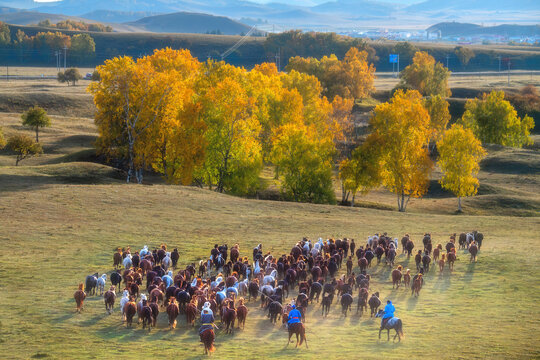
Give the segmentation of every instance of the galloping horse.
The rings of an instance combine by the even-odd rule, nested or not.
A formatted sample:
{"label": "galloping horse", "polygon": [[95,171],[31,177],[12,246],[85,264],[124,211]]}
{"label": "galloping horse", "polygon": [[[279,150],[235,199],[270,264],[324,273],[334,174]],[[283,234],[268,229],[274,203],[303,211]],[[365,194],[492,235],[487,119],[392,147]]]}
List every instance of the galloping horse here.
{"label": "galloping horse", "polygon": [[305,340],[306,348],[308,348],[307,340],[305,334],[305,329],[304,324],[300,323],[293,323],[295,324],[290,324],[288,327],[289,337],[288,335],[287,347],[290,342],[290,340],[293,334],[297,335],[296,336],[296,345],[295,347],[301,346]]}
{"label": "galloping horse", "polygon": [[[396,331],[396,335],[395,335],[393,340],[395,341],[395,337],[399,337],[399,341],[401,341],[401,338],[404,337],[403,331],[402,328],[402,323],[401,319],[394,317],[393,317],[386,322],[384,326],[383,326],[381,322],[381,326],[379,332],[379,340],[381,337],[381,333],[383,329],[387,329],[388,338],[388,342],[390,338],[389,335],[390,329],[394,329]],[[380,309],[376,315],[377,318],[383,316],[384,314],[384,310]]]}
{"label": "galloping horse", "polygon": [[207,329],[200,334],[200,337],[203,343],[205,348],[204,353],[206,355],[214,351],[215,350],[214,343],[215,338],[215,334],[213,329]]}

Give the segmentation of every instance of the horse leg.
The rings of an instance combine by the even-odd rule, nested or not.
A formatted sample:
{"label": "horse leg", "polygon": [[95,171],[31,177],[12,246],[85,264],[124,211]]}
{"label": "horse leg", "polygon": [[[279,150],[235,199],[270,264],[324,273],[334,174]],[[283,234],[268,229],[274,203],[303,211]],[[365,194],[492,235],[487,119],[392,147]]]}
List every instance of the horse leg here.
{"label": "horse leg", "polygon": [[389,341],[389,336],[390,328],[387,328],[387,338],[388,336],[387,341]]}
{"label": "horse leg", "polygon": [[297,339],[296,344],[295,348],[297,348],[299,343],[299,332],[296,332],[295,336],[296,334],[296,341]]}
{"label": "horse leg", "polygon": [[289,328],[289,334],[287,344],[286,346],[287,348],[290,342],[290,339],[292,335],[292,333]]}
{"label": "horse leg", "polygon": [[381,337],[381,333],[383,328],[381,327],[379,331],[379,341]]}

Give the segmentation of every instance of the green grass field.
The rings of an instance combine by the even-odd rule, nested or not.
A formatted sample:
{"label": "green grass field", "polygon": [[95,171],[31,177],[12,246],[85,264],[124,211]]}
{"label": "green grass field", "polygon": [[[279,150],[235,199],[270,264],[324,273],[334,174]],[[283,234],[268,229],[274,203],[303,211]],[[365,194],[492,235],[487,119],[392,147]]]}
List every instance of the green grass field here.
{"label": "green grass field", "polygon": [[[384,231],[397,238],[408,232],[419,249],[423,232],[431,232],[435,243],[445,243],[451,233],[477,229],[485,234],[485,240],[477,262],[470,265],[467,253],[460,249],[454,272],[432,268],[418,299],[411,296],[408,289],[391,290],[390,267],[381,264],[370,269],[373,279],[370,292],[379,291],[383,301],[390,299],[396,304],[396,315],[403,320],[405,337],[401,344],[377,340],[379,321],[353,314],[344,319],[336,300],[327,319],[320,316],[320,304],[309,305],[306,325],[309,349],[285,348],[287,334],[281,326],[271,324],[257,303],[251,302],[246,328],[229,335],[217,331],[215,358],[398,359],[436,358],[447,359],[531,359],[540,357],[540,323],[536,309],[540,300],[540,263],[536,254],[540,224],[540,156],[537,146],[527,149],[491,147],[480,173],[481,188],[478,196],[464,201],[465,215],[455,215],[456,200],[432,181],[430,193],[423,199],[412,200],[406,213],[395,212],[395,196],[382,189],[358,199],[362,207],[355,208],[244,199],[191,187],[165,186],[159,178],[149,176],[150,185],[126,185],[121,173],[107,166],[91,162],[96,131],[91,118],[54,115],[52,127],[39,133],[46,154],[25,160],[16,168],[13,155],[0,150],[0,244],[0,304],[4,305],[0,317],[0,358],[13,359],[42,358],[64,359],[177,357],[191,359],[204,358],[196,329],[188,328],[180,316],[177,330],[169,331],[165,315],[160,314],[158,327],[150,332],[138,328],[126,329],[121,320],[118,303],[112,315],[107,316],[101,296],[87,297],[83,314],[76,314],[73,293],[87,274],[111,272],[113,251],[119,246],[139,249],[146,244],[153,247],[165,242],[171,247],[178,247],[182,266],[207,257],[214,243],[240,244],[241,254],[250,256],[252,247],[261,242],[264,250],[279,255],[287,252],[301,237],[353,237],[359,245],[371,234]],[[14,132],[33,133],[21,127],[19,113],[1,113],[0,124],[7,136]],[[70,89],[48,87],[43,90],[59,98],[85,96],[79,87]],[[399,252],[397,264],[414,269],[414,260],[409,261]],[[266,169],[262,176],[272,177],[271,169]],[[39,82],[19,86],[30,89]],[[0,87],[0,93],[9,93],[6,87]]]}

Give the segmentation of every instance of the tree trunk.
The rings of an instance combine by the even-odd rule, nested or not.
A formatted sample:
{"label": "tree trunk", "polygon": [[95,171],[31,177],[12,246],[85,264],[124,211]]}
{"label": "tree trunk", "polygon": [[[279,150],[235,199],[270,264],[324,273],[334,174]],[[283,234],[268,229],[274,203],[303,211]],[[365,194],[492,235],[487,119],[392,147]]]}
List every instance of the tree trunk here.
{"label": "tree trunk", "polygon": [[458,212],[460,212],[461,214],[462,210],[461,201],[461,197],[458,196]]}
{"label": "tree trunk", "polygon": [[354,207],[355,201],[355,195],[357,194],[353,193],[352,195],[351,202],[351,207]]}
{"label": "tree trunk", "polygon": [[36,142],[39,142],[39,138],[38,135],[39,131],[39,127],[37,125],[36,127]]}

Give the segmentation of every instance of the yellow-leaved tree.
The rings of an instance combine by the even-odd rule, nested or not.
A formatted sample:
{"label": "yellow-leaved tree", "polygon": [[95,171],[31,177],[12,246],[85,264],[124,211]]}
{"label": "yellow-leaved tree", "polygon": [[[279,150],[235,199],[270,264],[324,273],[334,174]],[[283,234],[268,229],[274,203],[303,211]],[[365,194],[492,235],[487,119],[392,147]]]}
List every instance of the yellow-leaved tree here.
{"label": "yellow-leaved tree", "polygon": [[412,64],[408,65],[401,73],[401,80],[402,84],[407,85],[418,91],[423,95],[427,96],[434,95],[439,95],[444,97],[452,95],[448,85],[448,79],[450,76],[450,71],[426,52],[419,51],[415,53]]}
{"label": "yellow-leaved tree", "polygon": [[376,137],[376,142],[380,143],[380,153],[382,184],[391,191],[397,194],[398,210],[404,212],[411,197],[421,197],[427,191],[432,163],[429,157],[427,146],[430,136],[430,119],[428,111],[424,108],[422,96],[418,91],[412,90],[407,91],[397,90],[389,102],[378,105],[375,109],[374,115],[369,122],[373,130],[369,137]]}
{"label": "yellow-leaved tree", "polygon": [[203,81],[204,89],[200,89],[203,115],[207,128],[205,135],[207,145],[205,162],[199,171],[199,177],[210,186],[215,186],[217,191],[221,192],[226,191],[236,194],[250,194],[258,190],[259,182],[258,176],[262,168],[262,147],[258,139],[261,128],[257,115],[258,111],[255,98],[249,95],[247,88],[247,77],[244,69],[233,68],[224,63],[214,63],[210,61],[205,65],[208,72]]}
{"label": "yellow-leaved tree", "polygon": [[430,116],[430,140],[433,146],[439,141],[447,127],[449,121],[451,117],[449,110],[449,104],[444,98],[439,95],[435,95],[424,99],[424,105],[428,111]]}
{"label": "yellow-leaved tree", "polygon": [[475,195],[479,186],[479,182],[476,176],[479,170],[479,162],[486,154],[485,150],[482,148],[481,143],[475,136],[472,130],[465,128],[459,124],[454,124],[451,128],[446,131],[437,146],[440,156],[438,164],[444,174],[440,182],[443,188],[452,192],[458,199],[458,211],[462,212],[461,198]]}

